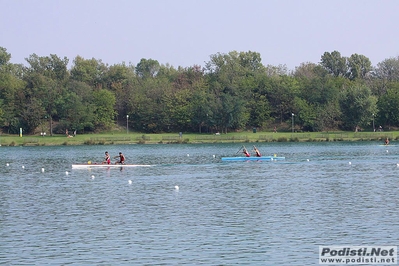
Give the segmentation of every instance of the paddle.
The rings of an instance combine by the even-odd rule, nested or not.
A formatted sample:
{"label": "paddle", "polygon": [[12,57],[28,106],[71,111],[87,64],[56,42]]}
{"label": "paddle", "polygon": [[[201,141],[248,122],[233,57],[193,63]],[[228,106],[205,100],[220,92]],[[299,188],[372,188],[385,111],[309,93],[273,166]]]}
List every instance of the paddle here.
{"label": "paddle", "polygon": [[236,155],[241,151],[243,147],[245,148],[246,147],[242,146],[240,148],[235,155]]}

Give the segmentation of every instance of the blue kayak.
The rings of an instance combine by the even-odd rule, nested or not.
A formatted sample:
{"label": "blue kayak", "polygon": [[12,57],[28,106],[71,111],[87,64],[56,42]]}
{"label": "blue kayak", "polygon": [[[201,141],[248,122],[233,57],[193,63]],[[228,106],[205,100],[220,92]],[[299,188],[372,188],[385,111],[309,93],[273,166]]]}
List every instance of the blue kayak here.
{"label": "blue kayak", "polygon": [[222,157],[221,160],[224,161],[268,161],[281,160],[285,160],[285,157],[269,156],[263,156],[261,157]]}

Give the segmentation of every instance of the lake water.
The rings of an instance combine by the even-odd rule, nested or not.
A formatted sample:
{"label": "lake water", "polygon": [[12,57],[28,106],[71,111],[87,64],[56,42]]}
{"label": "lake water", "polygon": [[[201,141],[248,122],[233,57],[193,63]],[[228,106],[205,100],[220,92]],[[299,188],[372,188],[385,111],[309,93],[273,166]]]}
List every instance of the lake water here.
{"label": "lake water", "polygon": [[[259,265],[317,265],[319,245],[397,245],[399,238],[399,166],[399,146],[381,146],[376,142],[327,142],[321,143],[256,143],[264,155],[286,156],[286,161],[248,162],[220,162],[222,156],[234,156],[242,144],[125,145],[95,146],[28,147],[0,147],[0,264],[7,265]],[[128,163],[153,165],[150,167],[124,168],[71,169],[72,163],[100,162],[106,149],[114,157],[121,150],[125,155]],[[248,150],[253,145],[246,142]]]}

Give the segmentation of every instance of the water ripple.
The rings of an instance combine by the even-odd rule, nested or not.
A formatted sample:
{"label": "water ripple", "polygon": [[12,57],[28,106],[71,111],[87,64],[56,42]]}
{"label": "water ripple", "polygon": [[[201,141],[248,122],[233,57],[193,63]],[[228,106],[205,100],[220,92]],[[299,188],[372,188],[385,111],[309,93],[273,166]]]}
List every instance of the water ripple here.
{"label": "water ripple", "polygon": [[221,163],[220,157],[233,155],[238,149],[234,144],[206,145],[133,145],[107,147],[112,152],[123,151],[132,162],[155,165],[144,168],[73,170],[69,166],[75,162],[93,160],[93,154],[103,154],[104,147],[1,147],[0,154],[10,165],[0,165],[0,264],[9,265],[185,265],[307,265],[316,263],[318,245],[396,245],[399,224],[396,213],[399,203],[396,159],[399,149],[386,150],[370,143],[354,144],[349,143],[256,144],[261,150],[286,156],[286,161]]}

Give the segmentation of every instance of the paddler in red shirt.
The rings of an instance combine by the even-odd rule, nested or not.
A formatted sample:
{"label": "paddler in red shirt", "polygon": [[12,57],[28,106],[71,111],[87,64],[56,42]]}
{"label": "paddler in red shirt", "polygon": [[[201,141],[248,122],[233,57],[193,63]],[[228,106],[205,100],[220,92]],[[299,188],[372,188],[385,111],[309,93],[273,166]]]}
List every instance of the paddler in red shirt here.
{"label": "paddler in red shirt", "polygon": [[246,157],[250,157],[250,154],[244,147],[243,152]]}
{"label": "paddler in red shirt", "polygon": [[114,157],[114,158],[118,158],[120,159],[116,162],[114,163],[117,164],[125,164],[125,159],[124,155],[120,152],[119,151],[119,155]]}
{"label": "paddler in red shirt", "polygon": [[104,164],[111,164],[111,158],[107,150],[105,153],[105,157],[103,162],[101,163]]}
{"label": "paddler in red shirt", "polygon": [[256,158],[257,157],[261,157],[262,156],[259,150],[254,146],[253,145],[254,149]]}

